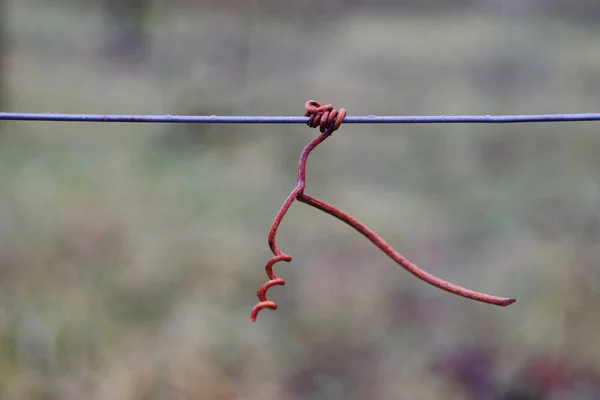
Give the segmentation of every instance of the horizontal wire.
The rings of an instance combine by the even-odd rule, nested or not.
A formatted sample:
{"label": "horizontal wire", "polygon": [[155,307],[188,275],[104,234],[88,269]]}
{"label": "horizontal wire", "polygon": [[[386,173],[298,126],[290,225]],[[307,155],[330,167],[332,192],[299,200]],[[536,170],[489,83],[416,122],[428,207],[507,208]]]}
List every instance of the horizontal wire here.
{"label": "horizontal wire", "polygon": [[[160,123],[197,123],[230,124],[289,124],[304,123],[308,122],[308,117],[298,116],[222,116],[212,115],[202,116],[180,115],[117,115],[83,114],[33,113],[20,113],[0,112],[0,120],[25,121],[83,122]],[[405,116],[378,116],[374,115],[362,116],[346,116],[343,123],[368,124],[395,124],[440,123],[510,123],[596,121],[600,120],[600,113],[582,113],[578,114],[495,115]]]}

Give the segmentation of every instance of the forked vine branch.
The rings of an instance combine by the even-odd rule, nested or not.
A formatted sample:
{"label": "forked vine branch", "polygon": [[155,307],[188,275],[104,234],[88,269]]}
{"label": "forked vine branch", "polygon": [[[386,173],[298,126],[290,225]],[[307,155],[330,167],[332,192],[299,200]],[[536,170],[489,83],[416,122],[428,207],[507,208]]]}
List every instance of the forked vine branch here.
{"label": "forked vine branch", "polygon": [[266,272],[269,280],[256,292],[260,302],[256,304],[251,313],[250,319],[253,323],[261,309],[267,308],[275,310],[278,306],[275,302],[267,299],[266,293],[269,288],[276,285],[284,285],[285,281],[273,272],[273,265],[281,261],[290,262],[292,257],[282,252],[276,245],[276,233],[284,217],[294,200],[300,201],[329,214],[352,227],[367,238],[382,251],[402,267],[420,279],[434,286],[451,293],[477,301],[502,306],[507,306],[515,302],[515,298],[498,297],[470,290],[443,280],[423,270],[408,260],[388,244],[385,240],[364,224],[341,210],[331,205],[304,193],[306,185],[306,169],[308,157],[313,150],[339,128],[346,115],[346,109],[335,110],[330,104],[322,106],[316,101],[312,100],[305,103],[305,116],[309,117],[307,125],[313,128],[319,127],[321,134],[311,141],[303,150],[299,158],[297,185],[287,198],[280,209],[275,218],[268,236],[268,243],[274,255],[266,264]]}

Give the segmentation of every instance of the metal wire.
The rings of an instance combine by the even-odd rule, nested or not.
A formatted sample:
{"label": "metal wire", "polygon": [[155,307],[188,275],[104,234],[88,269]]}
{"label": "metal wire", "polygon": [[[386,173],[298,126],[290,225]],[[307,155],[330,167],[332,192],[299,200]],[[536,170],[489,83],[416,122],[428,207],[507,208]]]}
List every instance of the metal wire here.
{"label": "metal wire", "polygon": [[[225,124],[287,124],[306,123],[309,117],[297,116],[219,116],[215,115],[201,116],[179,115],[117,115],[83,114],[33,113],[20,113],[0,112],[0,120],[25,121],[83,122],[159,123],[202,123]],[[343,124],[416,124],[439,123],[510,123],[596,121],[600,121],[600,113],[582,113],[578,114],[547,114],[515,115],[482,115],[418,116],[346,116]]]}

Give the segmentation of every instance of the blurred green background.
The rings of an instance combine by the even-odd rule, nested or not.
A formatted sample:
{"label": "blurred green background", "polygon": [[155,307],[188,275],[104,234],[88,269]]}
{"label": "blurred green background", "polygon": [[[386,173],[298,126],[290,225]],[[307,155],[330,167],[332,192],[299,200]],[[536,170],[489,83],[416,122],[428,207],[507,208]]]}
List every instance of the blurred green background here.
{"label": "blurred green background", "polygon": [[[470,301],[430,287],[400,268],[351,228],[301,203],[293,205],[280,230],[277,244],[294,260],[274,267],[288,285],[268,291],[281,308],[263,311],[253,325],[248,320],[258,289],[265,281],[264,263],[271,257],[266,238],[274,215],[295,184],[297,156],[304,145],[318,133],[303,126],[96,124],[1,121],[0,131],[0,399],[293,399],[510,399],[505,393],[525,387],[542,398],[581,399],[556,388],[557,377],[600,366],[600,150],[598,123],[551,123],[504,125],[346,125],[313,153],[309,164],[307,192],[343,209],[370,226],[416,265],[456,284],[495,295],[517,297],[516,304],[504,309]],[[131,0],[77,1],[1,0],[1,110],[19,112],[287,115],[301,115],[308,98],[346,108],[349,115],[482,114],[583,112],[600,111],[600,7],[596,1],[358,1],[305,2],[241,1],[210,2]],[[549,379],[531,371],[550,368],[548,359],[562,359]],[[462,371],[461,361],[471,356],[484,361],[466,363],[473,371]]]}

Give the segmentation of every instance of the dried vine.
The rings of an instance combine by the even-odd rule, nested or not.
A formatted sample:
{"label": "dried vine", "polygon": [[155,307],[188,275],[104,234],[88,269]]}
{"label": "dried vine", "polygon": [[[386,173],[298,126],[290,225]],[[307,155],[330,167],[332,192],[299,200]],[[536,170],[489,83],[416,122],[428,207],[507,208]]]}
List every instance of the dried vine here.
{"label": "dried vine", "polygon": [[335,110],[330,104],[322,106],[316,101],[312,100],[305,103],[305,116],[309,117],[307,125],[313,128],[319,127],[321,134],[314,139],[303,149],[299,160],[297,185],[287,198],[277,214],[271,227],[268,238],[269,246],[274,255],[266,264],[266,273],[269,279],[257,292],[260,302],[256,304],[251,313],[250,319],[253,323],[261,309],[267,308],[275,310],[279,307],[275,302],[267,299],[266,293],[269,288],[276,285],[284,285],[285,281],[273,272],[273,265],[281,261],[290,262],[292,257],[282,252],[276,245],[276,234],[284,216],[295,199],[318,209],[344,222],[356,230],[367,238],[382,251],[402,267],[420,279],[434,286],[451,293],[477,301],[502,306],[507,306],[515,302],[516,299],[493,296],[473,291],[443,280],[423,270],[405,258],[388,244],[385,240],[364,224],[341,210],[322,201],[304,193],[306,185],[306,169],[308,157],[313,150],[339,128],[346,115],[346,109]]}

